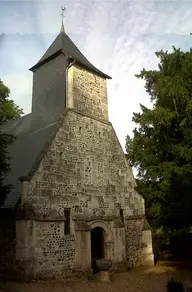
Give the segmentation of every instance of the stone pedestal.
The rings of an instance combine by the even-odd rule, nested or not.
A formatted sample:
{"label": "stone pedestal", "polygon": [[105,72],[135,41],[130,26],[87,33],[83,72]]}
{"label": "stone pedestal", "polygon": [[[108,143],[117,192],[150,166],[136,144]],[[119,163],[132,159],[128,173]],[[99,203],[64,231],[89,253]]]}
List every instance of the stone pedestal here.
{"label": "stone pedestal", "polygon": [[101,259],[102,260],[98,260],[97,259],[96,264],[99,269],[100,273],[100,281],[103,282],[110,282],[109,277],[109,270],[112,265],[112,264],[111,260],[107,260]]}
{"label": "stone pedestal", "polygon": [[102,271],[101,269],[100,274],[100,281],[103,282],[110,282],[109,277],[109,270]]}

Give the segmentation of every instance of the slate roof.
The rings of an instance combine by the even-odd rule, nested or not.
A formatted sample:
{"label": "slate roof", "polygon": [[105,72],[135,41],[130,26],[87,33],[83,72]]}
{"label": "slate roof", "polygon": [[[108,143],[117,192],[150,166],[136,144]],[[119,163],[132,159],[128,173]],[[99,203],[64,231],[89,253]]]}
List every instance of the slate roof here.
{"label": "slate roof", "polygon": [[[11,172],[9,172],[6,178],[5,183],[11,184],[13,186],[12,190],[7,197],[4,204],[1,208],[13,208],[20,198],[21,184],[19,180],[19,176],[27,176],[35,162],[39,154],[40,154],[51,135],[56,128],[56,123],[46,126],[36,131],[26,133],[17,138],[11,146],[10,144],[9,150],[11,157]],[[10,127],[18,123],[21,131],[22,126],[25,131],[25,121],[29,117],[25,116],[17,120],[17,123],[15,120]]]}
{"label": "slate roof", "polygon": [[29,132],[31,128],[32,114],[30,113],[14,120],[3,125],[3,130],[8,133],[17,136],[15,137],[19,137],[24,134]]}
{"label": "slate roof", "polygon": [[60,52],[69,55],[69,57],[75,60],[87,68],[101,76],[108,79],[111,79],[111,77],[102,72],[92,65],[79,50],[65,32],[61,32],[42,57],[30,70],[33,71],[37,68],[42,64],[50,59]]}

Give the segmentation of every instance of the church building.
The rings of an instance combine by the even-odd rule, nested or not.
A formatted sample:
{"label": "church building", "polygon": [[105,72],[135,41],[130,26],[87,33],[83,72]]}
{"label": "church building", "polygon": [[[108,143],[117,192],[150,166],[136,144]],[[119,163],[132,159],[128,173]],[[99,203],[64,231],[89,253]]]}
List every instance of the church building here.
{"label": "church building", "polygon": [[33,76],[32,107],[31,113],[23,116],[6,124],[3,130],[16,136],[14,143],[9,148],[11,159],[11,170],[7,177],[5,182],[13,186],[0,211],[5,214],[14,214],[14,244],[9,244],[10,254],[1,252],[1,268],[6,274],[6,264],[9,260],[17,276],[26,280],[73,276],[78,273],[89,274],[95,271],[95,260],[100,259],[108,259],[112,261],[112,270],[119,270],[124,271],[132,267],[153,265],[154,261],[152,246],[151,229],[145,217],[144,199],[135,190],[136,182],[108,116],[107,81],[110,77],[99,70],[85,58],[66,33],[62,24],[61,31],[42,57],[31,69]]}

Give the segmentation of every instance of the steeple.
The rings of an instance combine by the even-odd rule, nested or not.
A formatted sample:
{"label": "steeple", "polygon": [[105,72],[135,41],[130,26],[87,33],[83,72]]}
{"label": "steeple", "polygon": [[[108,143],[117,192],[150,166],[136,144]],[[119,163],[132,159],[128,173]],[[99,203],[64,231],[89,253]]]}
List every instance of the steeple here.
{"label": "steeple", "polygon": [[90,63],[85,57],[79,50],[66,33],[65,33],[63,21],[64,16],[64,12],[66,9],[65,7],[61,7],[62,11],[61,13],[62,19],[61,30],[59,34],[53,42],[39,61],[32,67],[29,69],[33,72],[42,65],[48,62],[56,57],[61,54],[62,54],[72,61],[76,61],[75,62],[80,64],[84,67],[93,72],[94,72],[100,76],[105,77],[103,78],[111,79],[111,77],[102,72]]}
{"label": "steeple", "polygon": [[[37,117],[34,121],[43,120],[45,125],[49,123],[54,123],[63,113],[65,107],[73,108],[82,112],[87,106],[92,110],[88,113],[97,117],[99,116],[103,119],[108,120],[107,114],[108,112],[107,108],[106,79],[110,79],[112,78],[102,72],[91,64],[79,50],[65,32],[63,21],[65,8],[61,7],[62,10],[61,15],[62,16],[61,31],[53,42],[38,62],[30,69],[33,73],[32,109],[33,116]],[[82,93],[84,101],[79,102],[75,96],[82,96],[78,94],[72,96],[70,90],[75,91],[75,83],[80,84],[79,90],[84,93]],[[81,86],[88,77],[91,76],[90,82],[92,87],[90,91],[83,92],[84,84],[81,89]],[[81,110],[80,103],[86,103]],[[97,108],[95,105],[95,100],[97,100]],[[96,82],[97,86],[93,87]],[[98,94],[102,91],[101,96]],[[94,114],[92,111],[93,108]]]}
{"label": "steeple", "polygon": [[61,28],[60,32],[63,33],[65,32],[64,27],[63,18],[64,20],[64,11],[67,9],[65,7],[61,6],[61,10],[62,10],[61,14],[62,20]]}

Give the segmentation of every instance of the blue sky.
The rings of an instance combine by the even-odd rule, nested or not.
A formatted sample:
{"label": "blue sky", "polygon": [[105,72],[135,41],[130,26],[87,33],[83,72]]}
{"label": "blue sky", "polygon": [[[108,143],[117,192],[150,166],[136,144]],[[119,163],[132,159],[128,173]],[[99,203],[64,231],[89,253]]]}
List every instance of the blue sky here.
{"label": "blue sky", "polygon": [[158,0],[150,1],[108,0],[102,1],[98,0],[44,1],[37,1],[0,1],[0,34],[4,33],[10,37],[0,37],[0,77],[11,90],[11,97],[26,113],[30,112],[32,87],[32,74],[28,69],[37,62],[50,44],[59,33],[61,21],[60,12],[60,5],[66,6],[65,29],[67,33],[87,58],[97,67],[113,78],[108,84],[109,116],[114,126],[121,144],[124,148],[126,134],[131,134],[134,125],[131,120],[133,112],[139,111],[139,103],[150,106],[149,98],[145,92],[143,81],[136,79],[135,74],[139,73],[142,68],[151,69],[156,68],[157,62],[154,52],[160,50],[170,50],[173,45],[187,51],[192,45],[192,36],[189,35],[192,30],[192,1],[168,1]]}

